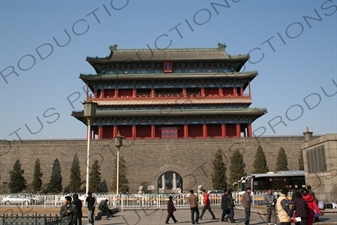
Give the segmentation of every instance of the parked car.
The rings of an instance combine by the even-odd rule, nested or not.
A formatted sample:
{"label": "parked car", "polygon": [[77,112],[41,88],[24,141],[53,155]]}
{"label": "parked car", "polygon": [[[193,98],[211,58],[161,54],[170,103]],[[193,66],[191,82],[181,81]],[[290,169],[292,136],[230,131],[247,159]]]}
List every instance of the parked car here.
{"label": "parked car", "polygon": [[8,205],[21,204],[26,204],[30,205],[33,204],[34,200],[31,195],[27,194],[11,194],[1,200],[1,203],[4,204]]}
{"label": "parked car", "polygon": [[208,191],[209,197],[209,199],[212,201],[219,201],[221,200],[221,196],[225,193],[224,192],[223,190],[210,190]]}
{"label": "parked car", "polygon": [[31,203],[36,204],[42,204],[44,201],[43,197],[36,195],[30,195],[31,199],[32,197],[33,202]]}
{"label": "parked car", "polygon": [[224,193],[224,191],[222,190],[210,190],[209,189],[208,194],[218,194],[223,195]]}
{"label": "parked car", "polygon": [[[93,193],[92,195],[96,198],[97,205],[97,207],[99,203],[103,200],[104,200],[108,199],[108,205],[110,201],[109,197],[105,197],[97,196],[97,195]],[[83,194],[85,195],[80,195],[79,198],[83,203],[83,206],[85,206],[85,201],[87,197],[87,194]]]}

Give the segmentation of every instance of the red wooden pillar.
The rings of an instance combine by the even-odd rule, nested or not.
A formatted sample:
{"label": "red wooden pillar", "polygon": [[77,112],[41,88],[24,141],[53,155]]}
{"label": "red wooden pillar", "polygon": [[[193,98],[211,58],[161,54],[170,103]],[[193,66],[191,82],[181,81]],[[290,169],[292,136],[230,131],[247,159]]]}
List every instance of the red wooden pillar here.
{"label": "red wooden pillar", "polygon": [[252,128],[251,124],[248,124],[248,128],[247,126],[248,132],[248,137],[252,137]]}
{"label": "red wooden pillar", "polygon": [[133,98],[135,98],[137,94],[137,89],[135,88],[133,88],[133,93],[132,91]]}
{"label": "red wooden pillar", "polygon": [[207,136],[207,125],[205,122],[203,125],[203,138],[206,138]]}
{"label": "red wooden pillar", "polygon": [[104,93],[104,89],[101,89],[100,96],[100,98],[104,98],[105,97]]}
{"label": "red wooden pillar", "polygon": [[183,87],[182,94],[183,97],[186,97],[187,95],[187,91],[185,87]]}
{"label": "red wooden pillar", "polygon": [[151,138],[154,139],[155,137],[155,125],[152,124],[151,127]]}
{"label": "red wooden pillar", "polygon": [[98,140],[101,140],[103,136],[103,127],[100,125],[98,128]]}
{"label": "red wooden pillar", "polygon": [[243,96],[243,87],[240,87],[240,96]]}
{"label": "red wooden pillar", "polygon": [[136,138],[136,125],[132,125],[132,138]]}
{"label": "red wooden pillar", "polygon": [[222,137],[226,137],[226,124],[222,123],[224,124],[221,124],[222,136]]}
{"label": "red wooden pillar", "polygon": [[233,95],[236,96],[237,95],[237,91],[236,87],[233,87]]}
{"label": "red wooden pillar", "polygon": [[113,97],[118,98],[119,98],[119,89],[116,88],[115,91],[115,96]]}
{"label": "red wooden pillar", "polygon": [[219,96],[223,96],[223,88],[221,87],[219,87]]}
{"label": "red wooden pillar", "polygon": [[151,95],[150,93],[151,97],[155,97],[155,89],[153,88],[151,88]]}
{"label": "red wooden pillar", "polygon": [[241,130],[240,125],[238,122],[236,125],[236,131],[237,137],[240,137]]}
{"label": "red wooden pillar", "polygon": [[113,128],[113,138],[117,136],[118,130],[118,129],[117,125],[114,125]]}
{"label": "red wooden pillar", "polygon": [[248,83],[249,91],[249,97],[251,97],[251,89],[250,82]]}
{"label": "red wooden pillar", "polygon": [[188,138],[188,124],[184,124],[184,138]]}
{"label": "red wooden pillar", "polygon": [[201,96],[205,96],[205,88],[203,87],[201,87]]}

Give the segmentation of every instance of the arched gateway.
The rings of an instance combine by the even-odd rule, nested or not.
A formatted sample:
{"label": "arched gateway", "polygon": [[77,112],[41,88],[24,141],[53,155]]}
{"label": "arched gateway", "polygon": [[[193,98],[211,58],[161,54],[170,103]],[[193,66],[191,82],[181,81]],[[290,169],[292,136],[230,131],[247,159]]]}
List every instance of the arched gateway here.
{"label": "arched gateway", "polygon": [[173,171],[166,171],[165,173],[161,174],[158,178],[158,192],[161,193],[182,193],[183,191],[183,181],[181,175]]}

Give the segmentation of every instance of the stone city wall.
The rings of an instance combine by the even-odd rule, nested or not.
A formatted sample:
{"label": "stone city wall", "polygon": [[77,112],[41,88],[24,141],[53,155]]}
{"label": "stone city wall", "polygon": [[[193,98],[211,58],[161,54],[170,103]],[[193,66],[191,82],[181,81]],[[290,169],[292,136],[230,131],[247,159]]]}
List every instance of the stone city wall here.
{"label": "stone city wall", "polygon": [[[298,161],[300,153],[301,145],[304,141],[303,136],[291,136],[287,137],[234,138],[216,139],[190,139],[124,140],[124,145],[120,151],[120,155],[124,157],[127,164],[130,193],[137,193],[138,189],[141,184],[153,185],[157,192],[157,182],[160,175],[167,171],[173,171],[181,175],[183,179],[183,186],[184,192],[192,188],[196,190],[199,185],[203,185],[205,189],[212,189],[211,177],[212,169],[212,161],[216,150],[220,148],[223,153],[224,161],[227,166],[227,171],[229,171],[229,159],[235,149],[239,149],[244,156],[244,161],[246,165],[246,173],[249,174],[253,171],[253,164],[254,158],[258,145],[261,145],[265,153],[269,170],[275,172],[276,158],[280,147],[284,148],[288,157],[288,166],[290,170],[294,170],[298,169],[299,165]],[[76,152],[78,154],[81,167],[81,175],[85,181],[87,140],[28,140],[26,141],[0,141],[0,156],[1,154],[0,166],[1,182],[9,182],[9,173],[17,159],[19,159],[25,172],[24,175],[29,185],[32,181],[35,161],[39,157],[43,174],[43,187],[45,187],[49,181],[54,160],[58,158],[61,165],[63,184],[63,188],[67,186],[69,182],[69,173],[73,158]],[[114,145],[114,140],[93,140],[91,143],[91,152],[90,165],[97,159],[101,162],[101,166],[102,180],[105,179],[110,187],[112,183],[112,179],[114,171],[114,158],[116,155],[116,148]]]}

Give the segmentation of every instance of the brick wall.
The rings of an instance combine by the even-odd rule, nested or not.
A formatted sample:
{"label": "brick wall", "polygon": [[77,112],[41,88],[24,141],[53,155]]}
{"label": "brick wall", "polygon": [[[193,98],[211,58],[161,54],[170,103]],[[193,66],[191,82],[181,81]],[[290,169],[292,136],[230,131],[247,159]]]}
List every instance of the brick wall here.
{"label": "brick wall", "polygon": [[[173,171],[179,173],[183,178],[184,190],[192,189],[196,189],[199,184],[203,185],[205,189],[212,189],[211,179],[212,167],[211,161],[213,158],[216,150],[220,148],[223,152],[224,161],[228,165],[230,156],[234,150],[239,149],[244,156],[244,160],[247,174],[251,173],[253,169],[253,163],[256,150],[259,144],[262,146],[265,153],[270,171],[274,171],[275,167],[277,154],[280,147],[284,148],[288,157],[288,165],[289,169],[298,169],[298,158],[300,153],[301,145],[304,141],[303,136],[291,136],[287,137],[234,138],[218,139],[170,139],[148,140],[124,140],[124,145],[121,149],[120,155],[124,157],[127,163],[130,192],[135,194],[138,190],[138,187],[143,183],[154,185],[157,189],[157,181],[160,175],[167,171]],[[1,157],[0,164],[1,184],[5,181],[9,182],[9,172],[13,167],[16,160],[19,159],[25,172],[24,175],[29,185],[32,180],[35,160],[39,157],[43,174],[43,187],[49,182],[53,161],[57,158],[59,159],[61,166],[64,188],[69,182],[69,173],[73,158],[76,152],[79,156],[83,180],[85,180],[87,142],[84,140],[36,140],[34,141],[0,141],[0,153]],[[97,159],[101,162],[102,179],[105,179],[110,187],[112,182],[112,176],[114,164],[113,160],[116,155],[116,148],[113,140],[95,140],[91,142],[91,152],[90,165]]]}

